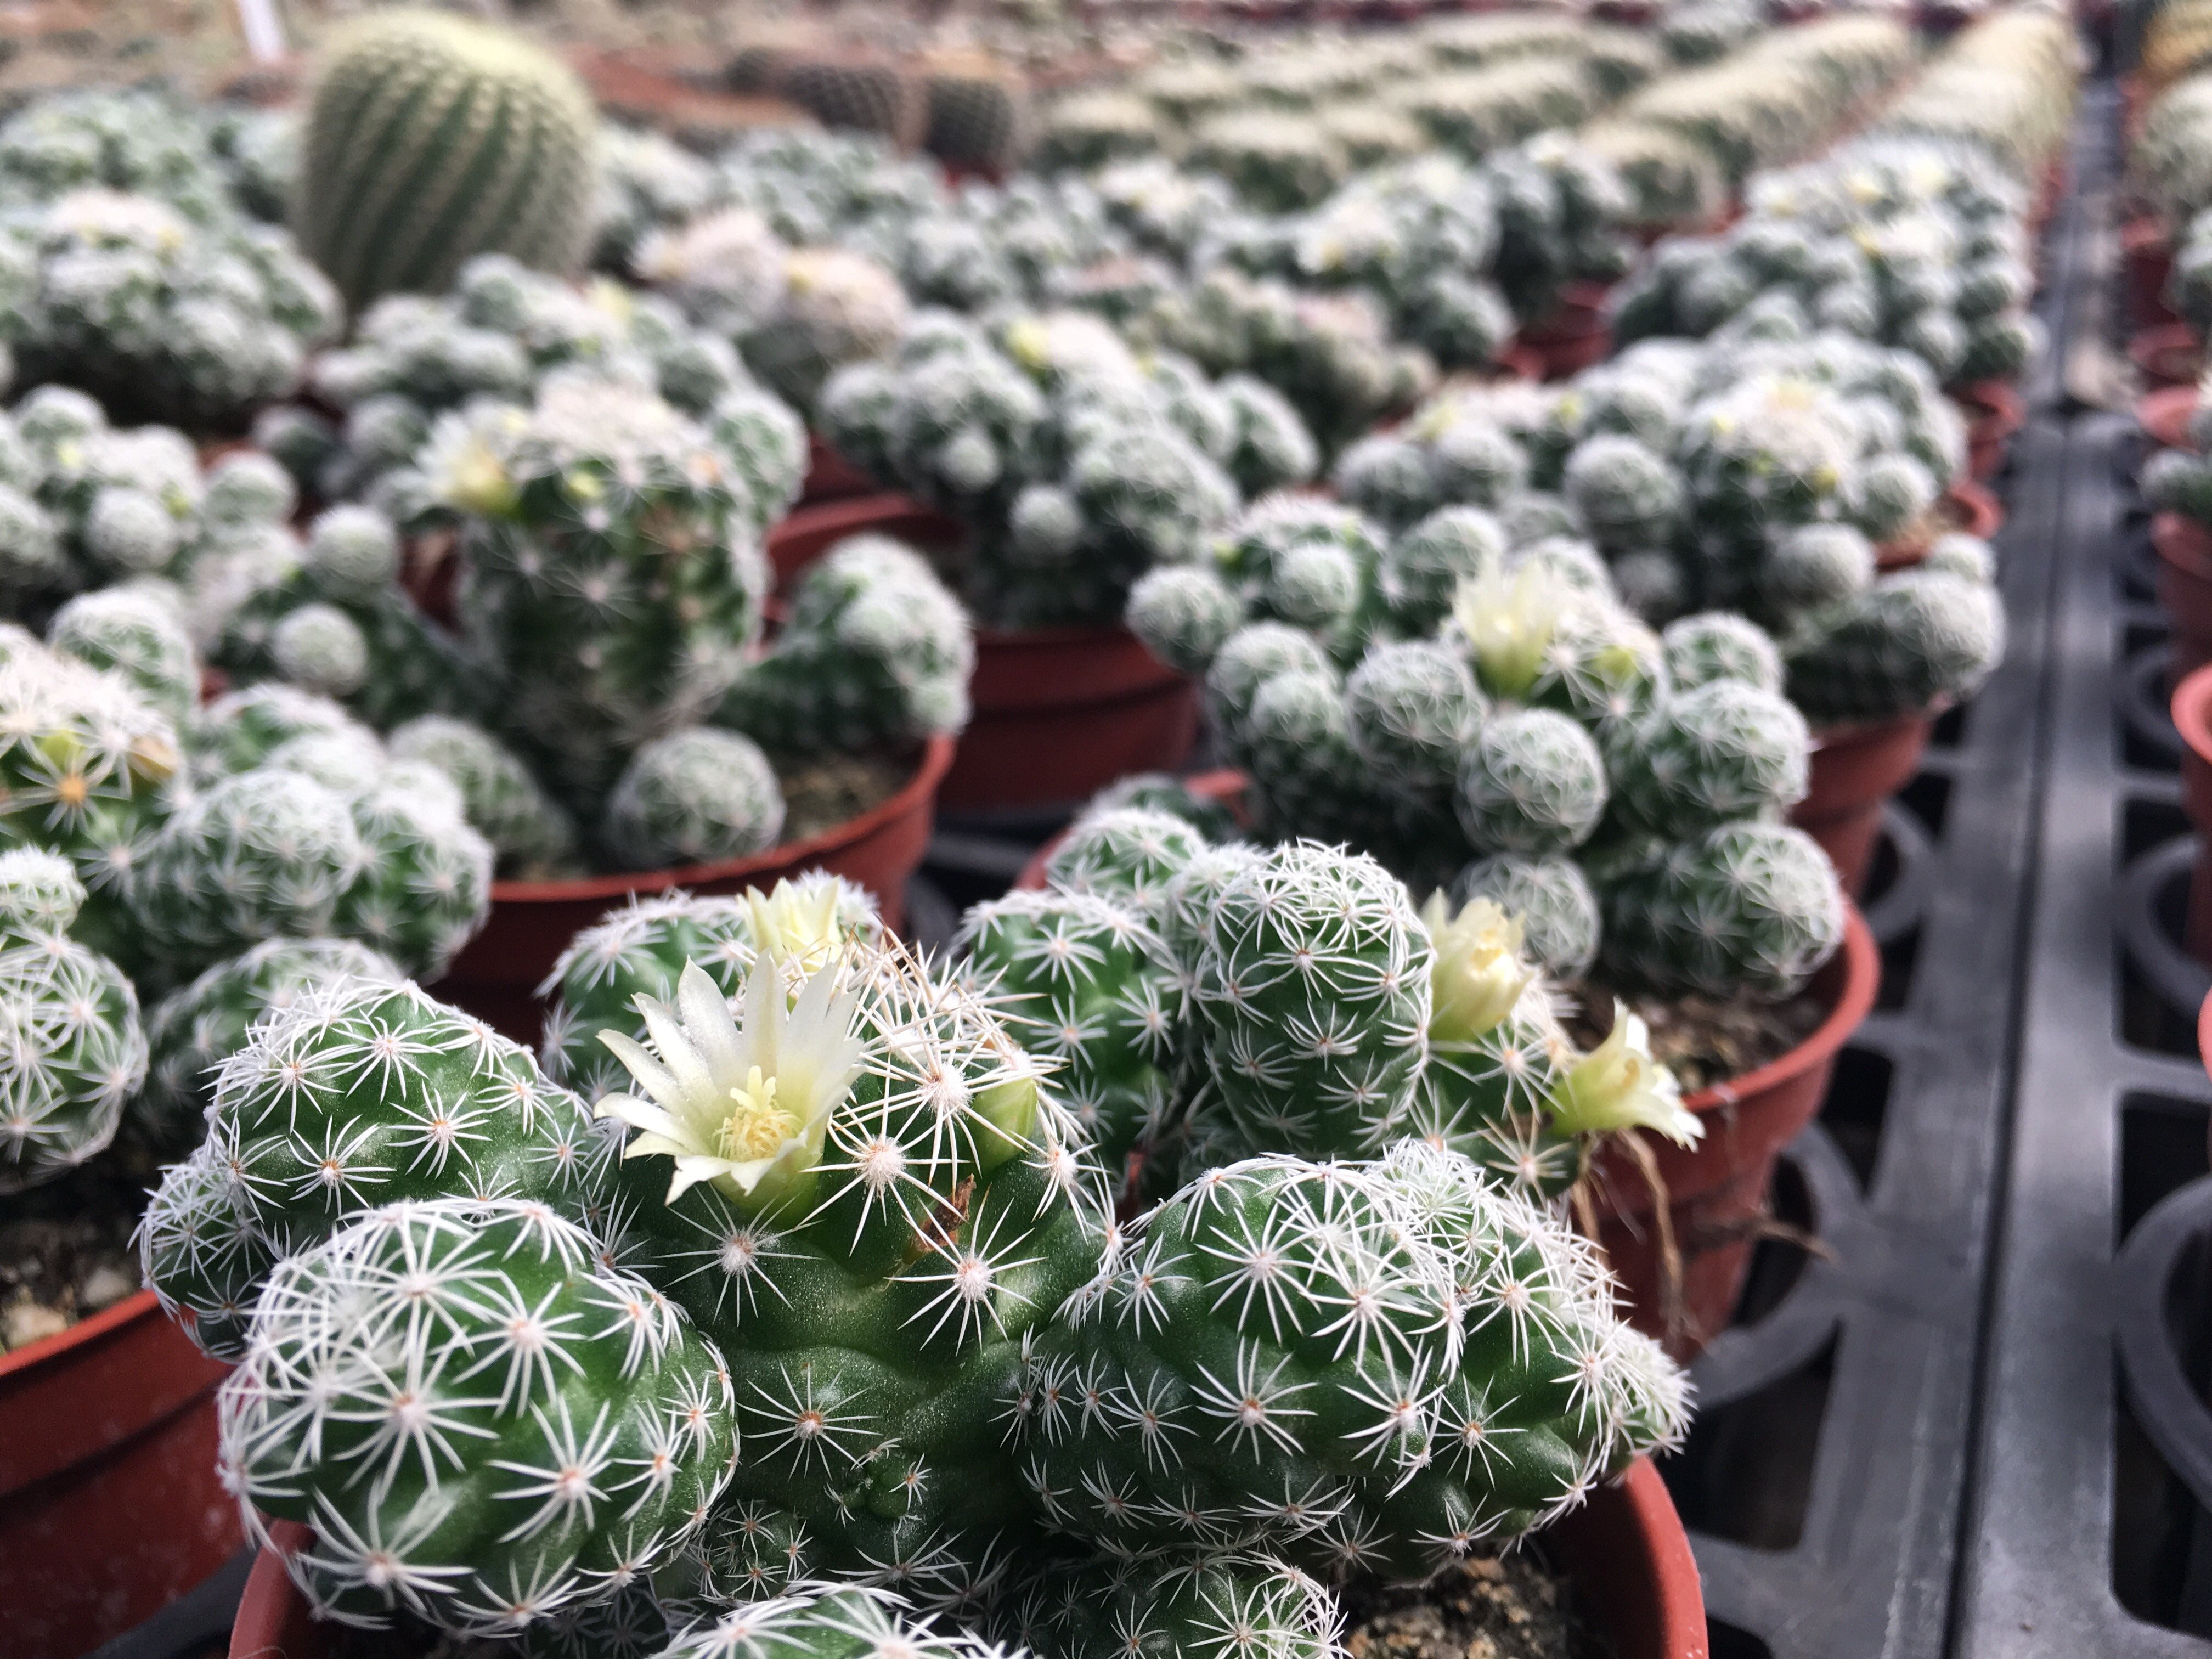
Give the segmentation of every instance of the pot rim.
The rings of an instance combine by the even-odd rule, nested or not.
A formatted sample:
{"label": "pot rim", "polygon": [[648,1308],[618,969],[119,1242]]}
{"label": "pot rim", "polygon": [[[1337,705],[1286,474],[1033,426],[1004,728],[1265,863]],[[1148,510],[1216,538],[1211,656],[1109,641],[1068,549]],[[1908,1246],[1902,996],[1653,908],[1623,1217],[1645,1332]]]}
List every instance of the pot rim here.
{"label": "pot rim", "polygon": [[2212,662],[2191,672],[2175,688],[2169,701],[2170,716],[2185,744],[2198,760],[2212,765]]}
{"label": "pot rim", "polygon": [[649,872],[619,873],[553,881],[495,881],[491,888],[494,905],[553,904],[617,899],[631,894],[651,894],[710,881],[725,882],[750,873],[782,868],[861,841],[889,823],[924,807],[951,765],[956,739],[940,733],[927,739],[913,775],[896,793],[867,811],[816,835],[737,859]]}
{"label": "pot rim", "polygon": [[1802,1042],[1771,1062],[1686,1097],[1683,1103],[1693,1112],[1705,1112],[1735,1104],[1782,1085],[1827,1062],[1856,1031],[1874,1006],[1881,978],[1881,950],[1856,903],[1845,898],[1845,934],[1839,955],[1843,964],[1844,981],[1826,1017]]}
{"label": "pot rim", "polygon": [[2195,386],[2172,386],[2153,389],[2140,398],[2134,410],[2138,425],[2154,441],[2167,447],[2188,447],[2187,426],[2198,404],[2199,392]]}
{"label": "pot rim", "polygon": [[[1561,1522],[1571,1525],[1596,1504],[1618,1501],[1643,1551],[1649,1577],[1646,1587],[1656,1616],[1656,1651],[1669,1659],[1705,1659],[1707,1635],[1701,1576],[1684,1526],[1657,1468],[1648,1455],[1638,1457],[1620,1476],[1603,1486]],[[313,1530],[298,1522],[269,1522],[267,1542],[257,1552],[231,1633],[228,1652],[232,1659],[267,1659],[283,1652],[286,1638],[313,1616],[284,1565],[284,1557],[310,1545]],[[1569,1576],[1587,1583],[1588,1573],[1570,1567]]]}
{"label": "pot rim", "polygon": [[1922,710],[1876,720],[1840,722],[1810,728],[1810,743],[1813,752],[1832,751],[1851,746],[1882,741],[1900,729],[1939,719],[1954,707],[1955,700],[1946,693]]}
{"label": "pot rim", "polygon": [[161,1315],[159,1298],[151,1288],[142,1288],[108,1307],[52,1335],[0,1357],[0,1381],[5,1381],[144,1317]]}

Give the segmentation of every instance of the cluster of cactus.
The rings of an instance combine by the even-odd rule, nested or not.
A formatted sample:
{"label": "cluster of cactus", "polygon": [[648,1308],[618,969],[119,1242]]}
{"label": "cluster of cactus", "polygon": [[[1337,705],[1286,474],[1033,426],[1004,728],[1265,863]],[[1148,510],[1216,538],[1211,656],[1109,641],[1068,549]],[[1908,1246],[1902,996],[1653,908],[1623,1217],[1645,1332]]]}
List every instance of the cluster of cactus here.
{"label": "cluster of cactus", "polygon": [[[1621,605],[1595,549],[1556,535],[1514,544],[1480,508],[1446,507],[1393,542],[1342,508],[1317,512],[1288,505],[1259,512],[1224,546],[1225,577],[1206,576],[1228,601],[1225,625],[1172,639],[1159,619],[1178,597],[1193,611],[1197,582],[1172,595],[1170,572],[1132,604],[1131,624],[1180,667],[1204,673],[1209,716],[1226,757],[1247,771],[1264,833],[1345,841],[1374,853],[1417,890],[1495,898],[1525,915],[1530,947],[1553,971],[1577,976],[1601,962],[1607,982],[1648,990],[1782,998],[1794,994],[1841,942],[1843,907],[1834,872],[1809,837],[1771,823],[1806,793],[1810,738],[1804,716],[1783,695],[1782,653],[1756,626],[1727,613],[1686,616],[1657,635]],[[1302,570],[1327,565],[1357,574],[1359,601],[1316,627],[1281,601]]]}
{"label": "cluster of cactus", "polygon": [[[576,941],[548,1059],[605,1048],[622,1063],[593,1113],[504,1038],[374,972],[295,988],[220,1066],[202,1148],[167,1173],[140,1231],[148,1281],[204,1347],[245,1362],[222,1395],[223,1458],[256,1537],[281,1517],[315,1528],[285,1565],[319,1609],[370,1626],[404,1614],[453,1633],[647,1641],[673,1654],[823,1626],[823,1654],[858,1656],[872,1632],[921,1653],[971,1650],[896,1616],[888,1589],[981,1637],[1073,1659],[1106,1659],[1135,1630],[1179,1651],[1327,1653],[1339,1618],[1323,1580],[1363,1570],[1414,1579],[1563,1514],[1634,1456],[1680,1433],[1686,1389],[1655,1345],[1623,1327],[1591,1246],[1461,1152],[1541,1073],[1557,1139],[1638,1123],[1690,1133],[1665,1073],[1631,1049],[1574,1058],[1498,913],[1479,905],[1435,934],[1370,860],[1309,847],[1236,861],[1192,836],[1152,850],[1187,884],[1218,884],[1220,946],[1155,932],[1114,898],[1111,812],[1091,821],[1085,890],[1002,902],[970,920],[970,964],[954,978],[881,939],[853,894],[831,882],[736,900],[662,900]],[[1310,1015],[1345,1032],[1395,998],[1417,1022],[1380,1087],[1442,1104],[1429,1138],[1208,1159],[1182,1124],[1154,1122],[1155,1150],[1192,1177],[1128,1228],[1115,1226],[1097,1153],[1026,1034],[1040,1017],[996,964],[1059,983],[1085,1024],[1124,1004],[1133,944],[1162,987],[1177,988],[1170,952],[1200,949],[1282,995],[1300,928],[1319,929],[1347,954],[1304,989]],[[1289,1125],[1311,1084],[1353,1075],[1357,1055],[1332,1043],[1273,1077],[1177,994],[1151,1084],[1110,1067],[1091,1080],[1182,1106],[1231,1073],[1253,1123]],[[488,1379],[398,1433],[352,1403],[460,1375]],[[1559,1043],[1510,1082],[1491,1036],[1526,1027]],[[1376,987],[1361,963],[1395,960],[1403,987]],[[1056,1053],[1077,1066],[1108,1055],[1068,1037]]]}
{"label": "cluster of cactus", "polygon": [[295,218],[301,245],[356,310],[388,292],[440,293],[471,256],[502,252],[534,269],[564,272],[587,253],[595,187],[596,114],[583,84],[553,56],[512,32],[430,10],[400,10],[358,20],[325,52],[302,133]]}
{"label": "cluster of cactus", "polygon": [[19,384],[52,382],[94,393],[112,415],[210,431],[235,430],[261,405],[295,389],[307,353],[335,335],[342,314],[334,290],[281,230],[229,215],[200,224],[158,197],[86,186],[13,216],[0,235],[0,283]]}
{"label": "cluster of cactus", "polygon": [[688,324],[672,303],[603,281],[585,290],[526,269],[505,255],[488,254],[467,262],[443,296],[393,295],[369,307],[358,320],[350,344],[318,357],[310,380],[318,401],[343,412],[335,426],[309,408],[286,404],[264,413],[255,440],[293,471],[303,490],[326,501],[365,500],[405,526],[435,503],[435,492],[415,465],[439,416],[483,398],[526,403],[545,378],[560,372],[590,374],[654,392],[723,435],[736,463],[731,486],[748,495],[745,516],[756,533],[781,516],[802,486],[806,462],[803,428],[794,413],[755,381],[726,342]]}
{"label": "cluster of cactus", "polygon": [[196,224],[213,223],[232,216],[233,203],[210,124],[194,108],[162,92],[77,89],[52,91],[34,99],[0,124],[0,204],[12,210],[44,204],[81,189],[97,189],[161,198]]}
{"label": "cluster of cactus", "polygon": [[822,403],[826,434],[846,457],[961,520],[969,532],[965,584],[969,605],[984,621],[1005,626],[1097,625],[1119,619],[1130,587],[1148,568],[1196,557],[1204,539],[1234,515],[1243,490],[1263,490],[1304,480],[1318,461],[1313,440],[1282,399],[1249,379],[1210,382],[1189,362],[1166,352],[1139,358],[1105,323],[1078,312],[1018,317],[992,335],[947,314],[916,325],[891,365],[854,365],[832,379]]}
{"label": "cluster of cactus", "polygon": [[1778,338],[1822,328],[1914,351],[1945,384],[2019,379],[2040,344],[2040,325],[2026,310],[2035,284],[2027,256],[2024,191],[1994,162],[1965,147],[1920,138],[1861,140],[1809,165],[1754,179],[1749,216],[1722,237],[1667,240],[1622,293],[1615,319],[1616,338],[1631,340],[1657,336]]}
{"label": "cluster of cactus", "polygon": [[2196,73],[2172,82],[2148,103],[2130,152],[2129,163],[2133,186],[2161,216],[2170,228],[2179,228],[2212,206],[2212,154],[2206,146],[2212,139],[2212,75]]}
{"label": "cluster of cactus", "polygon": [[2040,172],[2064,145],[2069,130],[2081,57],[2075,33],[2066,17],[2039,6],[1995,9],[1957,34],[1900,95],[1882,111],[1869,130],[1878,136],[1913,137],[1964,147],[2002,166],[2033,189],[2041,185]]}

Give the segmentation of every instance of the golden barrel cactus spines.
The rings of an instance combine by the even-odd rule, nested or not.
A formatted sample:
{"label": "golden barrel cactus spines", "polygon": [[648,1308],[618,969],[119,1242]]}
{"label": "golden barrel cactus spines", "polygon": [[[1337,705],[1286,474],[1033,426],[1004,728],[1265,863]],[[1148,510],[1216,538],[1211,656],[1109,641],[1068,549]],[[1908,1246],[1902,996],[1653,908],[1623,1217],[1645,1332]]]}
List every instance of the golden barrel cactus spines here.
{"label": "golden barrel cactus spines", "polygon": [[443,14],[401,9],[363,18],[338,40],[325,63],[311,105],[294,219],[301,242],[356,309],[388,291],[442,292],[471,256],[498,251],[539,270],[562,270],[579,263],[588,246],[596,191],[596,117],[589,94],[572,72],[536,46],[508,32]]}

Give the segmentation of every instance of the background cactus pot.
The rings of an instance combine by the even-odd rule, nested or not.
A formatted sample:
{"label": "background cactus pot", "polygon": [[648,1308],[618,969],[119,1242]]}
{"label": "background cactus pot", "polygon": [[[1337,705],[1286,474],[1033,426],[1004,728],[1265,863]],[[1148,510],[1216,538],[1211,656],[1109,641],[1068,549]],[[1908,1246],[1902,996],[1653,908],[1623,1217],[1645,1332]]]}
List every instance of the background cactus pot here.
{"label": "background cactus pot", "polygon": [[1882,810],[1888,799],[1917,772],[1933,725],[1934,714],[1922,712],[1885,720],[1829,728],[1815,733],[1808,796],[1791,809],[1790,822],[1812,835],[1833,862],[1847,891],[1856,899],[1863,892],[1880,835]]}
{"label": "background cactus pot", "polygon": [[2197,837],[2197,856],[2190,881],[2184,940],[2190,954],[2201,962],[2212,962],[2212,663],[2192,670],[2176,687],[2171,700],[2171,716],[2185,745],[2181,759],[2182,804]]}
{"label": "background cactus pot", "polygon": [[535,992],[572,938],[633,895],[660,893],[679,887],[700,894],[732,894],[817,868],[842,875],[875,895],[885,922],[895,928],[902,921],[905,880],[920,864],[931,830],[939,788],[952,763],[953,741],[941,737],[930,740],[909,782],[890,799],[831,830],[757,854],[708,865],[560,881],[495,883],[489,919],[439,984],[440,994],[522,1042],[535,1041],[541,1015]]}
{"label": "background cactus pot", "polygon": [[2181,514],[2161,511],[2152,520],[2151,538],[2159,562],[2156,582],[2157,598],[2171,624],[2172,673],[2177,678],[2187,676],[2212,658],[2212,535]]}
{"label": "background cactus pot", "polygon": [[1774,1167],[1782,1149],[1812,1120],[1825,1095],[1838,1054],[1873,1007],[1881,976],[1880,949],[1856,907],[1849,910],[1844,947],[1813,982],[1813,993],[1830,1000],[1828,1016],[1802,1044],[1765,1066],[1685,1099],[1707,1126],[1702,1140],[1692,1149],[1653,1142],[1680,1262],[1674,1271],[1663,1262],[1656,1224],[1656,1194],[1641,1170],[1627,1158],[1609,1151],[1598,1162],[1601,1241],[1622,1286],[1632,1323],[1662,1340],[1678,1358],[1696,1353],[1727,1325],[1749,1267],[1754,1223],[1765,1213]]}
{"label": "background cactus pot", "polygon": [[[1699,1576],[1683,1526],[1665,1485],[1649,1459],[1638,1459],[1620,1479],[1597,1488],[1587,1503],[1546,1534],[1546,1544],[1577,1583],[1618,1659],[1706,1659],[1709,1651]],[[338,1626],[317,1621],[285,1570],[277,1552],[301,1548],[313,1534],[294,1522],[272,1527],[273,1545],[257,1558],[233,1631],[229,1659],[331,1659],[339,1651]]]}
{"label": "background cactus pot", "polygon": [[[939,795],[945,808],[969,811],[1073,803],[1129,773],[1178,769],[1196,740],[1199,708],[1196,685],[1161,663],[1124,628],[977,629],[972,714]],[[779,582],[787,582],[839,539],[866,532],[888,535],[929,550],[956,544],[962,533],[957,522],[894,491],[821,503],[797,510],[770,534],[768,545]]]}
{"label": "background cactus pot", "polygon": [[47,1340],[0,1358],[0,1604],[7,1608],[6,1651],[22,1659],[73,1659],[147,1618],[215,1571],[241,1542],[236,1504],[217,1479],[215,1387],[229,1367],[204,1357],[162,1313],[152,1291],[142,1291]]}

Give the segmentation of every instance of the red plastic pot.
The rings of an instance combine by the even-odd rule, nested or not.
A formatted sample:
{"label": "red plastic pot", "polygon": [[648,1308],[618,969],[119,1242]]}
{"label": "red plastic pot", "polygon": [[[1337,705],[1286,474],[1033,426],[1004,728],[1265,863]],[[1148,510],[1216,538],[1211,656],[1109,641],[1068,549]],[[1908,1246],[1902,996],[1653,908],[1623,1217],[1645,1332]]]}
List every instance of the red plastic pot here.
{"label": "red plastic pot", "polygon": [[2008,441],[2025,423],[2025,402],[2016,388],[2007,381],[1986,380],[1960,386],[1949,394],[1966,417],[1970,473],[1974,480],[1986,482],[2002,468]]}
{"label": "red plastic pot", "polygon": [[[939,794],[940,805],[950,810],[974,811],[1080,802],[1119,776],[1179,767],[1196,741],[1199,705],[1195,686],[1155,659],[1126,629],[978,629],[975,665],[970,688],[973,714]],[[890,535],[930,549],[957,545],[963,531],[957,522],[893,491],[800,509],[770,532],[769,546],[780,582],[787,582],[840,539],[865,532]]]}
{"label": "red plastic pot", "polygon": [[72,1659],[141,1622],[218,1570],[242,1542],[236,1504],[218,1481],[215,1389],[229,1368],[201,1354],[161,1311],[152,1291],[141,1291],[60,1334],[0,1358],[0,1647],[13,1659]]}
{"label": "red plastic pot", "polygon": [[1564,380],[1609,356],[1612,344],[1609,321],[1605,313],[1607,285],[1583,282],[1567,284],[1551,313],[1522,331],[1516,343],[1531,353],[1542,363],[1541,379]]}
{"label": "red plastic pot", "polygon": [[2196,386],[2164,386],[2145,395],[2136,408],[2139,424],[2151,441],[2166,448],[2193,448],[2188,428],[2199,401]]}
{"label": "red plastic pot", "polygon": [[2131,321],[2138,328],[2154,328],[2179,321],[2164,298],[2172,268],[2172,252],[2164,223],[2155,214],[2142,214],[2128,219],[2121,227],[2120,243],[2126,270]]}
{"label": "red plastic pot", "polygon": [[2127,351],[2131,361],[2154,387],[2196,385],[2203,370],[2203,345],[2187,323],[2176,322],[2139,330],[2131,338]]}
{"label": "red plastic pot", "polygon": [[847,499],[877,492],[880,487],[872,476],[849,463],[818,434],[809,431],[809,465],[800,499],[801,507]]}
{"label": "red plastic pot", "polygon": [[1873,1007],[1881,972],[1879,949],[1862,915],[1850,906],[1844,947],[1814,981],[1814,991],[1828,1000],[1828,1016],[1803,1042],[1767,1066],[1688,1097],[1685,1103],[1705,1121],[1705,1138],[1688,1150],[1650,1137],[1680,1259],[1672,1319],[1656,1224],[1656,1195],[1640,1167],[1617,1149],[1601,1154],[1596,1165],[1601,1202],[1600,1237],[1620,1283],[1632,1323],[1662,1341],[1680,1359],[1694,1355],[1728,1324],[1748,1271],[1755,1231],[1764,1216],[1778,1154],[1819,1111],[1838,1053]]}
{"label": "red plastic pot", "polygon": [[889,926],[901,926],[905,882],[921,860],[933,827],[937,792],[953,759],[951,738],[931,739],[912,778],[896,794],[866,812],[825,832],[749,857],[707,865],[558,881],[494,883],[489,919],[435,987],[437,993],[520,1042],[536,1043],[542,1012],[535,991],[574,935],[632,897],[680,889],[698,894],[732,894],[819,868],[843,876],[872,892]]}
{"label": "red plastic pot", "polygon": [[[1595,1488],[1587,1502],[1543,1534],[1544,1541],[1580,1588],[1616,1659],[1709,1659],[1700,1577],[1685,1529],[1662,1478],[1648,1459],[1638,1459],[1619,1480]],[[272,1546],[262,1550],[254,1564],[231,1632],[229,1659],[335,1659],[340,1626],[317,1621],[286,1571],[280,1552],[295,1553],[309,1542],[311,1533],[295,1522],[276,1522],[270,1528]]]}
{"label": "red plastic pot", "polygon": [[1814,836],[1835,866],[1847,891],[1856,899],[1863,891],[1879,836],[1883,806],[1917,770],[1934,723],[1932,712],[1881,721],[1831,727],[1815,732],[1808,796],[1790,811],[1790,823]]}
{"label": "red plastic pot", "polygon": [[2197,1023],[2197,1038],[2201,1063],[2206,1070],[2209,1076],[2212,1076],[2212,994],[2209,994],[2200,1007]]}
{"label": "red plastic pot", "polygon": [[2184,943],[2191,957],[2212,965],[2212,664],[2205,664],[2187,673],[2174,688],[2170,704],[2172,718],[2185,746],[2180,766],[2183,808],[2197,837],[2198,849],[2189,886]]}
{"label": "red plastic pot", "polygon": [[1917,565],[1923,559],[1936,534],[1952,528],[1986,540],[1995,538],[2006,520],[2002,505],[1989,489],[1972,478],[1954,479],[1945,489],[1943,501],[1950,524],[1918,527],[1897,541],[1880,544],[1877,549],[1878,569],[1887,572]]}
{"label": "red plastic pot", "polygon": [[2151,538],[2159,562],[2156,580],[2157,597],[2170,622],[2171,672],[2177,681],[2212,659],[2212,532],[2187,517],[2175,513],[2159,513],[2151,520]]}

